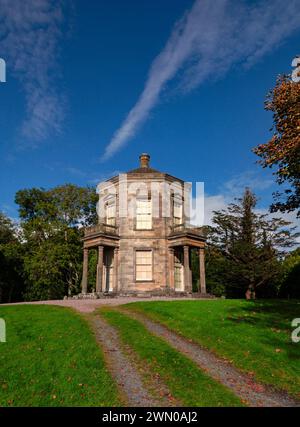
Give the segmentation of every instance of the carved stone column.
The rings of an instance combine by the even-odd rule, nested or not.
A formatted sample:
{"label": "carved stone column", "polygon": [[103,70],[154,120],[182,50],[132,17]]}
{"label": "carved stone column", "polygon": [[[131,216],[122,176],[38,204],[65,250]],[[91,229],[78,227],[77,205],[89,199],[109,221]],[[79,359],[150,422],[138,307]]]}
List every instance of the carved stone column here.
{"label": "carved stone column", "polygon": [[96,286],[96,293],[101,293],[102,291],[103,272],[103,257],[104,247],[102,246],[98,246],[98,260],[97,267]]}
{"label": "carved stone column", "polygon": [[88,263],[89,249],[85,248],[84,247],[83,254],[83,264],[82,283],[82,293],[85,294],[87,293],[88,281]]}
{"label": "carved stone column", "polygon": [[184,286],[185,292],[191,292],[190,274],[189,257],[189,246],[186,245],[183,247],[184,251]]}
{"label": "carved stone column", "polygon": [[172,292],[175,288],[175,278],[174,261],[174,248],[169,248],[169,287]]}
{"label": "carved stone column", "polygon": [[118,291],[118,266],[119,250],[118,248],[114,248],[114,287],[114,292],[117,293]]}
{"label": "carved stone column", "polygon": [[204,248],[199,248],[199,264],[200,282],[200,288],[199,290],[200,292],[205,294],[206,292],[206,286],[205,267],[205,252]]}

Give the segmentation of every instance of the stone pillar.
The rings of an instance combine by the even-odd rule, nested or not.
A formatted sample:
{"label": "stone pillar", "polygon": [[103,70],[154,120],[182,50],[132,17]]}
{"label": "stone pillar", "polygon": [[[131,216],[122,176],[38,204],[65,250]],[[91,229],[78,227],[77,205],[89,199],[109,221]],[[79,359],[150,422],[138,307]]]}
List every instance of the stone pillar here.
{"label": "stone pillar", "polygon": [[174,248],[169,248],[169,287],[172,292],[175,288],[175,278],[174,273],[175,275],[174,264]]}
{"label": "stone pillar", "polygon": [[199,248],[199,266],[200,280],[200,284],[199,291],[204,294],[206,293],[206,287],[205,268],[205,252],[204,248]]}
{"label": "stone pillar", "polygon": [[117,293],[118,291],[118,266],[119,250],[118,248],[114,248],[114,284],[113,289],[114,287],[114,292]]}
{"label": "stone pillar", "polygon": [[189,246],[186,245],[183,247],[184,251],[184,288],[185,292],[192,292],[190,280],[190,275],[189,256]]}
{"label": "stone pillar", "polygon": [[101,293],[102,291],[103,272],[103,257],[104,247],[102,246],[98,246],[98,260],[97,267],[96,286],[96,293]]}
{"label": "stone pillar", "polygon": [[85,294],[87,293],[88,281],[88,263],[89,249],[85,248],[84,247],[83,254],[83,264],[82,283],[82,293]]}

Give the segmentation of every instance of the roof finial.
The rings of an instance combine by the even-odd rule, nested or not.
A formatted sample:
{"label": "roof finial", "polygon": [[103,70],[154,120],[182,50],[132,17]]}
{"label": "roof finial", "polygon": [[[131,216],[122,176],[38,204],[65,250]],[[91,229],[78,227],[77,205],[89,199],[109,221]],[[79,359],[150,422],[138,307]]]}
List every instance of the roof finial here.
{"label": "roof finial", "polygon": [[149,168],[150,155],[146,153],[142,153],[139,157],[140,161],[140,167],[143,168]]}

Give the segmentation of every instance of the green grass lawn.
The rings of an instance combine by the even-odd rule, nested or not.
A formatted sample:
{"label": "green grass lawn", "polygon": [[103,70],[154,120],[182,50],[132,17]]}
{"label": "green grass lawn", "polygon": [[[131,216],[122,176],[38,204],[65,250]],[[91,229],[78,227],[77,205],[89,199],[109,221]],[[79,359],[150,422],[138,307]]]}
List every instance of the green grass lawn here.
{"label": "green grass lawn", "polygon": [[268,300],[255,301],[231,300],[208,300],[203,301],[142,302],[130,304],[124,307],[130,310],[140,311],[184,336],[205,347],[212,350],[218,355],[231,361],[234,365],[251,374],[258,380],[282,390],[288,391],[293,396],[300,398],[300,343],[291,343],[291,322],[293,318],[300,318],[300,301]]}
{"label": "green grass lawn", "polygon": [[136,353],[142,362],[148,365],[151,371],[160,377],[168,387],[173,397],[181,402],[185,406],[242,406],[241,401],[231,391],[212,379],[198,368],[192,361],[172,348],[163,340],[149,333],[141,323],[111,308],[106,308],[101,310],[102,315],[110,324],[118,329],[121,338],[124,344],[129,345]]}
{"label": "green grass lawn", "polygon": [[48,306],[28,305],[10,307],[0,307],[0,318],[5,319],[7,331],[7,343],[0,343],[0,406],[93,406],[116,405],[120,403],[118,397],[117,390],[105,366],[102,354],[88,325],[84,319],[70,309]]}

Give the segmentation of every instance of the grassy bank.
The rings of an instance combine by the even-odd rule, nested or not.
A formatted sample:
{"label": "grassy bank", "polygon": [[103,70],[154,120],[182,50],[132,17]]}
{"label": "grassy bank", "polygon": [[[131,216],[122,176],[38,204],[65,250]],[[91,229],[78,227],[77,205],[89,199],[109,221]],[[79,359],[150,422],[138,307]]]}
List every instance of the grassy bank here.
{"label": "grassy bank", "polygon": [[176,332],[213,351],[218,355],[229,360],[237,367],[251,374],[258,380],[287,392],[300,399],[300,343],[296,344],[291,341],[291,321],[295,318],[300,318],[300,301],[271,300],[250,302],[239,300],[209,300],[203,301],[145,302],[128,304],[126,309],[139,311],[160,322]]}
{"label": "grassy bank", "polygon": [[130,318],[114,309],[105,308],[101,312],[105,319],[112,325],[117,328],[123,343],[131,347],[143,363],[147,365],[154,375],[158,375],[161,379],[168,387],[173,397],[178,400],[185,406],[242,406],[241,402],[231,391],[212,379],[202,371],[189,359],[172,348],[163,340],[149,333],[143,325],[136,320]]}
{"label": "grassy bank", "polygon": [[88,325],[83,318],[69,309],[48,306],[28,305],[21,306],[0,307],[0,318],[5,319],[7,331],[7,343],[0,343],[0,406],[104,406],[117,405],[119,401],[116,388],[105,366],[102,354]]}

